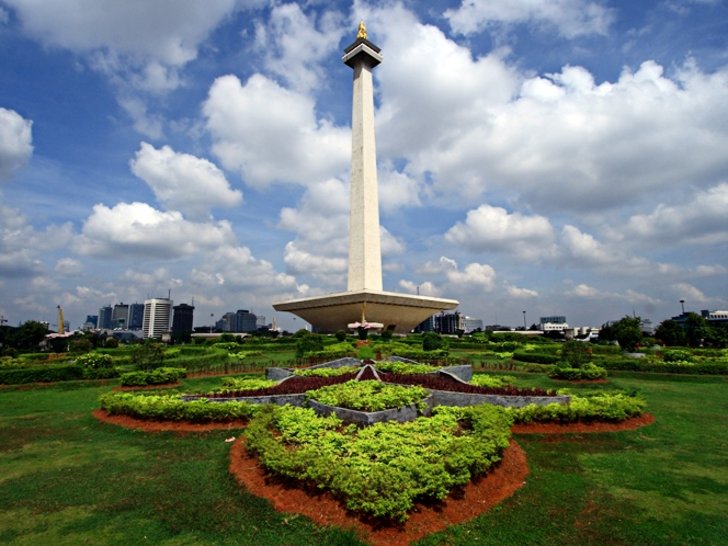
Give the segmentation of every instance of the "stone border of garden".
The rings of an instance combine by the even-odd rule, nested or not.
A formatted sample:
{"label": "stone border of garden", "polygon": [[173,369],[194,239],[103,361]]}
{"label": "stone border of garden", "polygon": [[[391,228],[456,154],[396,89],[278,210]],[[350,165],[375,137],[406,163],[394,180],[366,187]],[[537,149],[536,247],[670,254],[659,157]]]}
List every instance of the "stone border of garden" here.
{"label": "stone border of garden", "polygon": [[327,416],[333,413],[344,422],[367,426],[375,423],[388,421],[405,422],[412,421],[419,416],[430,416],[433,405],[433,396],[431,395],[424,398],[425,406],[424,411],[420,411],[417,403],[395,408],[372,412],[363,411],[323,404],[315,400],[309,400],[308,404],[318,415]]}

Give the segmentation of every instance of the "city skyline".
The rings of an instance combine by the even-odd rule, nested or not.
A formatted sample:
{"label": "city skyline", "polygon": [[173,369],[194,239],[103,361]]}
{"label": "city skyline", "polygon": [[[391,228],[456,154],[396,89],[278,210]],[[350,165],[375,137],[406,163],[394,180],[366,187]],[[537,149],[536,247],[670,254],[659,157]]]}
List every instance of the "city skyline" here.
{"label": "city skyline", "polygon": [[554,2],[363,2],[305,3],[215,1],[98,3],[66,0],[47,5],[19,0],[0,0],[0,251],[0,314],[13,325],[26,320],[54,320],[58,304],[74,328],[103,305],[174,292],[176,301],[195,303],[195,325],[202,325],[237,301],[292,331],[301,325],[288,314],[272,312],[271,301],[340,292],[346,288],[351,98],[350,70],[340,61],[361,19],[386,58],[374,76],[384,290],[456,298],[463,314],[517,327],[527,316],[567,315],[570,323],[595,326],[634,313],[657,323],[681,312],[728,308],[728,103],[728,5],[709,0],[644,2],[577,0]]}

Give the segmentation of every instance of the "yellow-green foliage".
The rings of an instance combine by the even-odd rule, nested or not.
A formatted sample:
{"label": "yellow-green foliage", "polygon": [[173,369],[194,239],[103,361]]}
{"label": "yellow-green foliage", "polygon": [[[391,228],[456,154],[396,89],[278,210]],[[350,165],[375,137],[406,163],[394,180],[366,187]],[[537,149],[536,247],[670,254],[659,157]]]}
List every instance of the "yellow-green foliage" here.
{"label": "yellow-green foliage", "polygon": [[333,377],[356,372],[361,368],[358,366],[343,366],[341,367],[336,367],[306,368],[294,370],[294,374],[298,376],[311,377]]}
{"label": "yellow-green foliage", "polygon": [[300,480],[330,491],[345,500],[347,508],[377,517],[405,521],[415,502],[426,499],[443,500],[454,487],[465,484],[474,476],[483,472],[500,460],[502,452],[509,444],[511,419],[501,408],[486,405],[468,408],[439,407],[431,418],[422,417],[407,423],[385,422],[362,428],[353,425],[345,426],[335,416],[319,417],[311,409],[267,406],[252,420],[246,431],[248,449],[259,456],[262,465],[275,474]]}
{"label": "yellow-green foliage", "polygon": [[323,387],[306,393],[306,397],[326,405],[342,407],[362,411],[370,412],[396,408],[422,402],[429,393],[424,387],[387,384],[376,380],[359,381],[353,380],[345,383]]}

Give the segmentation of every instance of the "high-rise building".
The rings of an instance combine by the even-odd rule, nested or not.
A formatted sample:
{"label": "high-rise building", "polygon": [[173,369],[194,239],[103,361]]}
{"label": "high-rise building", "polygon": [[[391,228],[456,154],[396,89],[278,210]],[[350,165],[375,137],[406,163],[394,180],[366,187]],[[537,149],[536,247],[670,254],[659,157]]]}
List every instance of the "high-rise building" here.
{"label": "high-rise building", "polygon": [[236,327],[234,331],[239,332],[253,332],[257,331],[256,315],[252,313],[248,310],[238,310],[236,313]]}
{"label": "high-rise building", "polygon": [[121,303],[114,305],[112,313],[112,328],[117,329],[127,329],[128,325],[129,313],[129,305],[122,302]]}
{"label": "high-rise building", "polygon": [[111,306],[100,307],[99,311],[97,325],[97,329],[112,329],[112,314],[113,310]]}
{"label": "high-rise building", "polygon": [[144,304],[137,303],[129,304],[129,308],[128,323],[127,328],[130,330],[141,330],[143,326]]}
{"label": "high-rise building", "polygon": [[183,303],[173,307],[173,314],[172,331],[173,335],[178,336],[191,333],[193,330],[193,318],[194,306]]}
{"label": "high-rise building", "polygon": [[168,298],[151,298],[144,301],[144,310],[142,330],[144,338],[161,338],[163,334],[169,333],[170,327],[170,321],[172,314],[172,300]]}
{"label": "high-rise building", "polygon": [[98,315],[87,315],[86,320],[84,323],[83,328],[85,330],[89,330],[94,329],[97,327],[98,323]]}

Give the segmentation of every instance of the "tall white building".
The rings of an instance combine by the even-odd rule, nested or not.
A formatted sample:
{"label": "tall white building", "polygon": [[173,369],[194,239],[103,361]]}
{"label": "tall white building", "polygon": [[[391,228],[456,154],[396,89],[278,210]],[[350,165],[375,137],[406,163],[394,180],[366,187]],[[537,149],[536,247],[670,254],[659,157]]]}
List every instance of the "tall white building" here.
{"label": "tall white building", "polygon": [[173,303],[171,299],[165,298],[153,298],[145,300],[144,305],[143,325],[142,328],[144,338],[161,338],[163,334],[169,333],[171,321]]}

